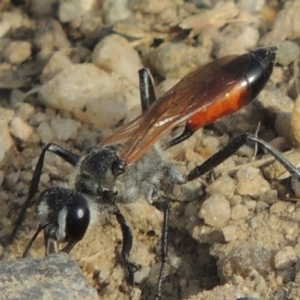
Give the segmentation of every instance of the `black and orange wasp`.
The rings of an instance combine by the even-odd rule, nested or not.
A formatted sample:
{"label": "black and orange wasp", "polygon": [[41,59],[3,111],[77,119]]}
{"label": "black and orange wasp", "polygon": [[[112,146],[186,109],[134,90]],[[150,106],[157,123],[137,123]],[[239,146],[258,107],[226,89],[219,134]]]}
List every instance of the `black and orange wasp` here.
{"label": "black and orange wasp", "polygon": [[[139,71],[142,114],[131,122],[122,126],[118,130],[95,147],[89,148],[81,157],[55,144],[51,143],[44,147],[35,168],[28,195],[10,238],[12,242],[24,218],[26,210],[37,192],[46,152],[52,152],[76,167],[73,188],[57,187],[48,188],[39,195],[37,206],[39,226],[24,252],[25,256],[39,233],[43,230],[45,238],[45,250],[47,255],[54,251],[54,242],[66,242],[61,251],[70,252],[74,245],[83,238],[89,225],[96,222],[98,211],[114,214],[121,228],[123,240],[121,255],[126,280],[129,285],[134,285],[134,273],[129,257],[133,241],[132,231],[118,207],[118,202],[131,202],[144,195],[150,204],[158,205],[163,212],[161,267],[157,287],[157,297],[160,298],[164,269],[167,259],[167,245],[169,206],[167,202],[161,198],[159,192],[166,182],[170,185],[181,185],[193,180],[212,169],[230,156],[248,141],[256,142],[269,152],[292,173],[300,177],[299,171],[267,143],[248,132],[241,134],[220,151],[185,175],[181,175],[174,166],[164,161],[163,151],[189,138],[196,130],[238,110],[252,101],[264,87],[272,73],[277,51],[276,47],[263,48],[241,55],[230,55],[213,61],[189,74],[157,100],[151,76],[146,68]],[[178,126],[184,126],[182,133],[162,146],[157,141]]]}

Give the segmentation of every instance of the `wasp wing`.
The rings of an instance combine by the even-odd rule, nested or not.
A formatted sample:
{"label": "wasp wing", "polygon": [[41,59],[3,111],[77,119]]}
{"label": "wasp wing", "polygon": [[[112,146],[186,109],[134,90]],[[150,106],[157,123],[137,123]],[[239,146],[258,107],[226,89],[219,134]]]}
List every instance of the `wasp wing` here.
{"label": "wasp wing", "polygon": [[[121,127],[111,136],[104,140],[102,144],[120,143],[125,142],[119,154],[119,158],[131,164],[139,158],[158,140],[165,134],[180,124],[188,121],[200,113],[205,111],[215,103],[220,101],[227,94],[233,89],[243,76],[247,69],[250,59],[250,54],[245,54],[240,56],[235,55],[223,57],[212,62],[201,68],[197,69],[185,77],[171,89],[155,102],[146,112],[129,123]],[[208,119],[201,126],[211,123]],[[221,111],[220,116],[225,115]]]}

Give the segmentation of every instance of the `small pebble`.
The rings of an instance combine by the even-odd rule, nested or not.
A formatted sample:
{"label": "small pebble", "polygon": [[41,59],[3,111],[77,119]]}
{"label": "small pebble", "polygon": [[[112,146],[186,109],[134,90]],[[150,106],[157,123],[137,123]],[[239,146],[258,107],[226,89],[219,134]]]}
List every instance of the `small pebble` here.
{"label": "small pebble", "polygon": [[207,224],[214,227],[221,227],[229,220],[231,213],[231,211],[229,203],[225,197],[221,194],[215,194],[205,200],[202,206],[198,215],[198,217],[203,218],[206,224]]}
{"label": "small pebble", "polygon": [[250,220],[250,225],[252,229],[256,229],[259,225],[259,221],[257,217],[255,217]]}
{"label": "small pebble", "polygon": [[23,120],[27,122],[34,114],[35,112],[34,106],[28,103],[23,102],[18,104],[16,113],[18,117],[19,117]]}
{"label": "small pebble", "polygon": [[[150,54],[149,58],[152,65],[160,75],[164,78],[182,78],[192,70],[198,67],[207,63],[209,59],[208,55],[202,48],[198,48],[192,47],[184,43],[165,43],[158,47],[154,49]],[[181,59],[182,57],[186,57],[186,59]]]}
{"label": "small pebble", "polygon": [[207,194],[212,195],[216,193],[221,193],[228,199],[232,198],[235,191],[236,185],[236,181],[229,176],[227,175],[226,175],[218,178],[214,181],[208,186],[207,185],[206,192]]}
{"label": "small pebble", "polygon": [[9,188],[13,188],[16,184],[19,178],[20,172],[13,172],[15,173],[8,174],[5,178],[5,185]]}
{"label": "small pebble", "polygon": [[282,213],[286,211],[287,207],[286,203],[281,202],[277,202],[273,204],[270,208],[270,213],[274,214],[278,214]]}
{"label": "small pebble", "polygon": [[138,71],[143,67],[141,60],[137,52],[126,39],[116,34],[113,34],[106,37],[98,43],[94,49],[92,56],[92,62],[98,67],[110,72],[115,72],[119,74],[125,78],[130,82],[137,86],[139,85],[138,75]]}
{"label": "small pebble", "polygon": [[148,278],[150,273],[151,268],[148,266],[144,266],[146,267],[143,267],[137,270],[134,274],[134,279],[137,284],[140,284]]}
{"label": "small pebble", "polygon": [[289,97],[279,90],[274,88],[275,89],[269,90],[265,89],[261,92],[257,98],[257,103],[265,110],[276,115],[280,114],[281,113],[291,113],[294,107],[294,101]]}
{"label": "small pebble", "polygon": [[234,220],[235,220],[247,217],[249,213],[247,207],[242,204],[237,204],[232,208],[231,215],[231,219]]}
{"label": "small pebble", "polygon": [[37,20],[36,29],[34,39],[34,44],[37,49],[41,50],[40,54],[41,58],[47,58],[55,51],[61,49],[65,49],[70,47],[70,43],[62,27],[62,24],[56,20],[49,18],[41,19]]}
{"label": "small pebble", "polygon": [[39,95],[42,101],[51,107],[64,110],[73,114],[79,120],[85,123],[92,124],[94,128],[109,128],[117,124],[127,116],[128,111],[140,105],[138,86],[130,85],[126,79],[122,80],[117,74],[113,73],[110,74],[98,68],[92,64],[77,64],[66,68],[57,74],[39,89]]}
{"label": "small pebble", "polygon": [[55,135],[53,131],[53,130],[48,123],[49,122],[43,122],[38,126],[37,130],[41,139],[44,144],[48,144],[49,143],[54,139]]}
{"label": "small pebble", "polygon": [[19,117],[14,117],[9,124],[9,127],[11,135],[18,139],[19,139],[24,142],[28,140],[33,133],[33,131],[32,127],[25,122]]}
{"label": "small pebble", "polygon": [[1,12],[1,20],[8,23],[11,29],[17,29],[25,25],[24,18],[25,14],[24,13],[23,15],[21,10],[14,9],[16,10],[9,11],[5,11]]}
{"label": "small pebble", "polygon": [[244,245],[235,248],[227,254],[227,256],[220,260],[218,267],[221,272],[219,273],[224,277],[225,281],[231,280],[234,276],[239,275],[246,279],[254,270],[260,274],[261,276],[265,277],[271,272],[273,263],[272,256],[268,250],[263,247],[257,246],[248,246]]}
{"label": "small pebble", "polygon": [[60,50],[62,51],[57,51],[53,54],[44,68],[42,72],[41,77],[40,79],[43,84],[45,83],[54,77],[54,76],[67,67],[71,66],[72,64],[71,60],[69,58],[65,52],[67,51],[63,50]]}
{"label": "small pebble", "polygon": [[288,66],[289,65],[299,57],[300,51],[299,45],[295,42],[288,40],[284,40],[277,45],[278,49],[276,58],[276,62],[284,66]]}
{"label": "small pebble", "polygon": [[288,268],[292,266],[296,263],[297,263],[298,259],[295,251],[294,248],[290,247],[291,246],[286,246],[275,255],[274,260],[275,268],[278,270],[283,270]]}
{"label": "small pebble", "polygon": [[257,197],[266,191],[270,189],[270,186],[268,182],[263,178],[258,169],[251,167],[242,167],[237,171],[236,176],[237,182],[236,191],[236,192],[241,195],[248,195],[253,197]]}
{"label": "small pebble", "polygon": [[44,184],[45,185],[47,185],[49,183],[50,179],[50,178],[49,174],[45,173],[42,173],[41,177],[40,178],[40,182]]}
{"label": "small pebble", "polygon": [[130,18],[131,14],[131,9],[130,11],[128,3],[130,1],[118,0],[105,0],[107,1],[103,1],[102,6],[103,4],[103,9],[102,13],[105,23],[109,25],[113,24],[118,21]]}
{"label": "small pebble", "polygon": [[[82,17],[85,12],[84,6],[84,2],[80,0],[78,1],[72,1],[62,2],[60,3],[58,13],[60,21],[64,23],[73,21],[80,17]],[[94,0],[90,1],[86,1],[88,7],[92,4],[93,4]]]}
{"label": "small pebble", "polygon": [[224,238],[226,242],[230,242],[236,240],[238,238],[237,233],[237,227],[233,225],[228,225],[230,226],[227,226],[223,228],[222,227],[222,231]]}
{"label": "small pebble", "polygon": [[278,194],[277,190],[276,190],[273,189],[269,190],[260,195],[259,200],[265,202],[270,205],[276,202],[278,198]]}
{"label": "small pebble", "polygon": [[62,2],[59,7],[58,14],[59,20],[64,23],[69,22],[75,20],[80,17],[81,12],[79,2],[73,1],[70,1],[66,2]]}
{"label": "small pebble", "polygon": [[70,119],[52,119],[50,125],[53,130],[54,135],[55,134],[57,139],[64,141],[71,139],[76,137],[77,132],[80,127],[80,123],[74,120]]}
{"label": "small pebble", "polygon": [[255,208],[256,212],[259,212],[268,208],[270,206],[266,203],[261,201],[257,201],[256,203],[256,207]]}
{"label": "small pebble", "polygon": [[3,38],[10,29],[10,24],[6,21],[1,21],[0,24],[0,38]]}
{"label": "small pebble", "polygon": [[12,41],[4,51],[3,56],[6,60],[12,64],[14,64],[18,65],[30,58],[31,54],[31,45],[29,42],[25,41]]}
{"label": "small pebble", "polygon": [[[283,8],[277,14],[275,19],[272,23],[272,30],[265,35],[260,41],[260,45],[273,45],[285,40],[293,40],[297,39],[300,35],[300,17],[299,19],[300,11],[299,1],[290,1],[288,2],[284,2],[285,4]],[[284,24],[284,26],[281,25]]]}
{"label": "small pebble", "polygon": [[53,14],[54,6],[52,2],[53,1],[45,0],[31,0],[29,6],[30,4],[30,12],[37,18],[45,18],[50,16]]}
{"label": "small pebble", "polygon": [[245,202],[244,200],[244,204],[248,209],[249,210],[254,210],[256,207],[257,202],[254,200],[246,200]]}
{"label": "small pebble", "polygon": [[236,205],[241,203],[242,201],[242,197],[239,195],[233,195],[232,197],[228,198],[227,198],[229,202],[231,207],[235,206]]}

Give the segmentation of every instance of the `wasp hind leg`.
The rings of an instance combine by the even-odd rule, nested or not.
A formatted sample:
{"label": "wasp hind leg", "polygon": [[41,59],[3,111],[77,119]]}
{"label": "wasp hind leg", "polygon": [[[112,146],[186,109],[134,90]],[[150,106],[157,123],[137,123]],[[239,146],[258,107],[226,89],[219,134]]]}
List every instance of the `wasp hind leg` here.
{"label": "wasp hind leg", "polygon": [[200,165],[195,167],[186,177],[186,181],[191,181],[197,178],[216,167],[228,158],[233,154],[244,144],[250,141],[255,142],[260,145],[274,157],[278,162],[282,164],[293,177],[300,180],[300,170],[286,159],[287,158],[282,157],[284,156],[269,144],[251,133],[246,132],[243,133],[233,140],[226,146],[218,152],[205,161],[204,163]]}

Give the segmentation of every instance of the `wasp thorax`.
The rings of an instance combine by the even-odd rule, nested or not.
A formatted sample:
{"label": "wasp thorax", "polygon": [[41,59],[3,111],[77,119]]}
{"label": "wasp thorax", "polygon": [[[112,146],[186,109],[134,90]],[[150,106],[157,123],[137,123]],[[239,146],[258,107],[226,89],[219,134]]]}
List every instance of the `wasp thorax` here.
{"label": "wasp thorax", "polygon": [[100,196],[104,191],[113,190],[116,175],[113,172],[113,167],[115,163],[118,159],[116,152],[116,146],[107,146],[102,148],[94,148],[90,149],[87,155],[83,157],[79,166],[79,172],[75,179],[75,183],[76,189],[79,192],[94,196]]}

